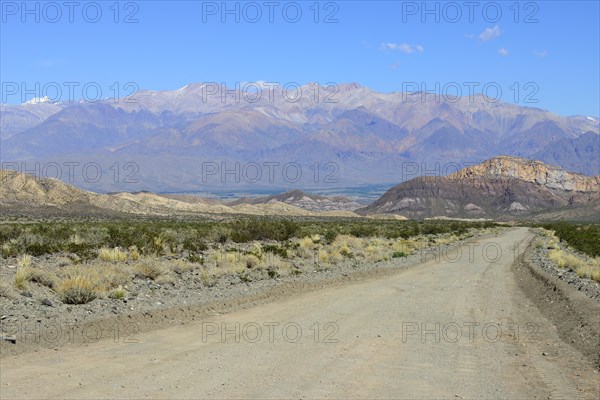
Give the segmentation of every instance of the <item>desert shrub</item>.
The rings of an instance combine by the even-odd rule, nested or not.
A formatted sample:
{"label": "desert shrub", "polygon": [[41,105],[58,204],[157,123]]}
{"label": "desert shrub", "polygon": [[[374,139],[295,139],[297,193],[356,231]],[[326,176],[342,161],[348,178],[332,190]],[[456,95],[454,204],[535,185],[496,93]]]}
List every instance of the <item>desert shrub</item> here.
{"label": "desert shrub", "polygon": [[278,245],[271,244],[267,244],[262,246],[264,252],[269,253],[276,255],[277,255],[283,258],[287,258],[288,256],[288,250],[286,247]]}
{"label": "desert shrub", "polygon": [[265,252],[263,246],[259,243],[254,243],[251,247],[246,253],[255,257],[259,260],[263,258]]}
{"label": "desert shrub", "polygon": [[65,249],[66,252],[74,254],[78,256],[80,260],[84,261],[93,259],[97,256],[94,245],[87,243],[78,243],[75,242],[66,244]]}
{"label": "desert shrub", "polygon": [[87,277],[83,276],[78,276],[67,279],[60,283],[58,290],[58,292],[63,302],[67,304],[86,304],[98,297],[97,289],[94,287],[94,283]]}
{"label": "desert shrub", "polygon": [[2,257],[7,258],[16,256],[19,254],[19,250],[17,246],[17,242],[14,238],[2,244],[1,249],[0,247],[1,251]]}
{"label": "desert shrub", "polygon": [[253,254],[247,254],[242,257],[242,262],[248,270],[249,269],[254,269],[258,267],[260,263],[260,258]]}
{"label": "desert shrub", "polygon": [[205,260],[204,256],[200,255],[193,254],[189,254],[187,257],[187,260],[192,263],[203,265],[205,261]]}
{"label": "desert shrub", "polygon": [[117,265],[110,263],[108,264],[93,264],[87,267],[92,268],[96,271],[95,275],[97,288],[106,291],[107,291],[120,286],[125,285],[132,279],[134,275],[129,267],[121,265]]}
{"label": "desert shrub", "polygon": [[135,265],[134,270],[135,276],[148,279],[155,280],[162,275],[166,273],[166,269],[162,266],[158,260],[147,260]]}
{"label": "desert shrub", "polygon": [[187,251],[196,253],[199,252],[208,250],[208,246],[207,245],[204,241],[194,237],[188,237],[183,240],[182,245],[182,249]]}
{"label": "desert shrub", "polygon": [[590,224],[586,225],[582,224],[577,224],[565,222],[555,222],[557,223],[546,224],[542,226],[548,230],[554,231],[554,233],[561,241],[565,241],[572,247],[592,257],[600,256],[600,228],[600,224]]}
{"label": "desert shrub", "polygon": [[374,226],[368,225],[364,225],[360,224],[362,225],[357,225],[351,228],[349,233],[353,236],[361,238],[364,237],[368,237],[375,236],[376,232],[376,228]]}
{"label": "desert shrub", "polygon": [[178,274],[180,274],[193,271],[196,267],[197,265],[187,260],[176,260],[170,264],[169,265],[170,269],[174,272]]}
{"label": "desert shrub", "polygon": [[392,258],[402,258],[407,256],[407,254],[402,251],[396,251],[392,253]]}
{"label": "desert shrub", "polygon": [[269,240],[284,241],[293,237],[298,230],[298,224],[293,221],[284,219],[251,218],[234,221],[230,226],[231,230],[231,239],[235,242],[241,243],[256,240]]}
{"label": "desert shrub", "polygon": [[338,236],[338,232],[332,229],[330,229],[326,231],[323,236],[326,242],[326,243],[330,243],[334,242],[337,236]]}
{"label": "desert shrub", "polygon": [[50,272],[37,268],[29,268],[28,273],[27,280],[31,282],[35,282],[41,285],[45,286],[49,288],[55,288],[56,284],[56,276]]}
{"label": "desert shrub", "polygon": [[212,287],[216,285],[218,281],[218,277],[217,277],[215,272],[209,269],[205,268],[200,271],[199,278],[202,285],[208,287]]}

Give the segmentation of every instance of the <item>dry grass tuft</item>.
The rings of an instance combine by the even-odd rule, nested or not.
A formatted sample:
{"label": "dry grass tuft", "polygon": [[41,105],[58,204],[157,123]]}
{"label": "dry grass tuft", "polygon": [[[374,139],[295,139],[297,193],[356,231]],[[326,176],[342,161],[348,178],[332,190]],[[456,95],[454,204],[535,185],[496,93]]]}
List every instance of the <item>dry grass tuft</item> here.
{"label": "dry grass tuft", "polygon": [[98,297],[98,292],[92,280],[88,276],[80,275],[65,280],[60,283],[58,290],[58,292],[63,302],[67,304],[86,304]]}
{"label": "dry grass tuft", "polygon": [[127,294],[127,292],[124,288],[120,287],[117,288],[112,290],[109,295],[109,298],[117,300],[120,300],[125,298]]}
{"label": "dry grass tuft", "polygon": [[162,275],[166,274],[167,270],[162,266],[158,260],[146,260],[134,266],[134,272],[137,277],[145,278],[155,280]]}
{"label": "dry grass tuft", "polygon": [[187,260],[183,260],[179,259],[180,260],[176,260],[170,264],[169,265],[170,270],[178,274],[180,274],[193,271],[197,266],[197,264],[192,263]]}
{"label": "dry grass tuft", "polygon": [[26,254],[25,254],[17,258],[17,266],[22,269],[24,269],[29,268],[32,264],[32,258],[30,255]]}
{"label": "dry grass tuft", "polygon": [[99,251],[99,257],[102,261],[107,262],[125,262],[128,258],[128,252],[122,251],[116,247],[112,249],[106,247],[102,247]]}
{"label": "dry grass tuft", "polygon": [[132,261],[137,261],[140,259],[140,255],[139,251],[136,246],[131,246],[129,249],[129,255]]}
{"label": "dry grass tuft", "polygon": [[55,275],[48,271],[43,270],[39,268],[28,268],[28,276],[27,278],[29,282],[35,282],[52,289],[55,288],[57,279]]}
{"label": "dry grass tuft", "polygon": [[567,268],[571,269],[575,271],[582,267],[586,265],[585,261],[575,255],[566,253],[566,252],[558,248],[551,250],[548,254],[548,258],[552,261],[556,263],[559,268]]}
{"label": "dry grass tuft", "polygon": [[14,284],[15,287],[20,290],[24,290],[27,288],[27,284],[29,281],[29,272],[30,274],[29,268],[18,268],[15,275]]}

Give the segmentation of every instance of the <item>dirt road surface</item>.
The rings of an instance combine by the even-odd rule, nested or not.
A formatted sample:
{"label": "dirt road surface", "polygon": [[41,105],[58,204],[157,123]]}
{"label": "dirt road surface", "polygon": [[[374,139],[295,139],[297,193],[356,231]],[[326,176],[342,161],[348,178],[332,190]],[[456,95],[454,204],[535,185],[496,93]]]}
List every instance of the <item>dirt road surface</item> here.
{"label": "dirt road surface", "polygon": [[456,250],[394,275],[321,290],[193,323],[137,335],[137,343],[107,341],[55,351],[49,350],[3,358],[0,362],[0,398],[47,398],[74,399],[127,398],[227,399],[294,398],[489,399],[599,399],[599,375],[582,355],[560,339],[555,328],[518,288],[511,266],[531,235],[526,228],[516,228],[496,237],[481,239]]}

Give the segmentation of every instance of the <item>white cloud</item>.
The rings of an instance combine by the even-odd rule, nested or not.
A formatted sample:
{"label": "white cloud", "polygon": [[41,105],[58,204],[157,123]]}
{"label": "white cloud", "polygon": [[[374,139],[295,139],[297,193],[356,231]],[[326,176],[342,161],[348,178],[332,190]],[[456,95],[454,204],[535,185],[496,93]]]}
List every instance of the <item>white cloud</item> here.
{"label": "white cloud", "polygon": [[474,35],[470,33],[464,35],[465,37],[465,38],[469,39],[473,39],[474,37]]}
{"label": "white cloud", "polygon": [[498,54],[505,57],[506,56],[508,56],[510,54],[508,50],[506,48],[502,48],[498,50]]}
{"label": "white cloud", "polygon": [[397,50],[407,54],[418,52],[422,53],[424,51],[424,47],[420,45],[412,45],[405,43],[400,44],[394,43],[382,43],[380,47],[384,50]]}
{"label": "white cloud", "polygon": [[542,50],[544,51],[534,51],[534,55],[540,58],[545,58],[549,54],[547,50]]}
{"label": "white cloud", "polygon": [[496,38],[500,36],[502,32],[498,25],[497,25],[492,28],[486,28],[483,32],[479,34],[479,40],[483,42],[491,40]]}

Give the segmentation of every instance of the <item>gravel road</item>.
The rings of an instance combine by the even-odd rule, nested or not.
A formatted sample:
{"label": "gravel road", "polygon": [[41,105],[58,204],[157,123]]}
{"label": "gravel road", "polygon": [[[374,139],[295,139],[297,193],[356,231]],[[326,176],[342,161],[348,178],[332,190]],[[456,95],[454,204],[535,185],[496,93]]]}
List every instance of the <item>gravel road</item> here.
{"label": "gravel road", "polygon": [[532,235],[525,227],[505,231],[499,236],[466,243],[460,250],[448,253],[397,274],[320,290],[191,323],[136,335],[133,344],[123,340],[103,341],[85,346],[65,347],[56,351],[49,349],[0,359],[0,398],[59,398],[63,399],[134,398],[220,399],[299,398],[488,399],[598,399],[600,393],[599,374],[585,357],[560,339],[556,330],[519,288],[511,266]]}

